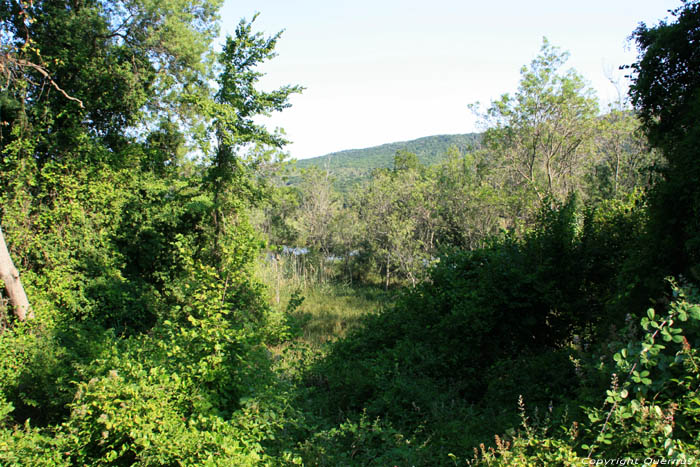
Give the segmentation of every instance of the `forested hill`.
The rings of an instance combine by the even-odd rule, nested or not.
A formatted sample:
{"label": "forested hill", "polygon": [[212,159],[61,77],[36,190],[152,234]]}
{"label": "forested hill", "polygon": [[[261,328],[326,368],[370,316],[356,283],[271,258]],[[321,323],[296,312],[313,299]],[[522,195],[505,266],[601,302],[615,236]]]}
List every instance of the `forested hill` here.
{"label": "forested hill", "polygon": [[362,178],[370,174],[376,168],[392,168],[394,157],[397,151],[402,150],[416,154],[421,163],[428,166],[435,164],[445,159],[449,149],[455,147],[461,154],[479,146],[481,137],[480,133],[467,133],[469,134],[445,135],[437,135],[424,137],[409,141],[395,142],[367,148],[344,150],[317,157],[297,161],[296,166],[302,170],[310,167],[329,168],[341,186],[346,185],[353,180]]}

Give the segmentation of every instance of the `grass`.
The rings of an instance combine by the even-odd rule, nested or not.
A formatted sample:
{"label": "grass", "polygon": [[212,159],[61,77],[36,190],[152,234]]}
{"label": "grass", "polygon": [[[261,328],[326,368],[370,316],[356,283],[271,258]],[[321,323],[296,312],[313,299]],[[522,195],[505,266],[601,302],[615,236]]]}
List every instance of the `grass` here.
{"label": "grass", "polygon": [[327,343],[343,337],[352,329],[360,325],[362,317],[370,313],[377,313],[389,302],[391,295],[378,286],[368,285],[351,285],[325,278],[328,274],[319,279],[318,275],[312,276],[299,270],[298,264],[294,258],[282,257],[276,265],[273,261],[261,260],[258,265],[258,276],[268,287],[268,299],[273,309],[280,318],[291,324],[300,340],[315,349],[319,349]]}
{"label": "grass", "polygon": [[344,337],[348,331],[358,326],[363,316],[367,314],[379,311],[383,305],[383,298],[371,288],[360,289],[341,284],[326,283],[308,287],[303,293],[304,300],[289,316],[301,327],[301,338],[314,347],[320,346],[329,341]]}
{"label": "grass", "polygon": [[[381,285],[353,285],[320,279],[319,275],[305,274],[296,258],[283,259],[277,263],[265,260],[258,263],[258,276],[267,286],[269,303],[281,325],[290,325],[293,332],[279,343],[268,347],[274,360],[279,386],[285,391],[299,418],[290,425],[295,428],[279,435],[276,443],[301,457],[306,465],[469,465],[472,460],[474,446],[493,444],[493,433],[505,433],[507,428],[514,432],[517,423],[512,410],[479,406],[461,399],[458,393],[444,387],[438,391],[427,405],[414,406],[414,411],[406,414],[408,420],[419,420],[417,428],[398,420],[393,421],[386,417],[371,418],[365,413],[345,413],[335,406],[334,395],[326,389],[328,375],[316,365],[328,355],[330,343],[343,338],[352,330],[362,325],[363,316],[378,312],[391,303],[399,289],[385,291]],[[331,276],[330,271],[324,271],[325,277]]]}

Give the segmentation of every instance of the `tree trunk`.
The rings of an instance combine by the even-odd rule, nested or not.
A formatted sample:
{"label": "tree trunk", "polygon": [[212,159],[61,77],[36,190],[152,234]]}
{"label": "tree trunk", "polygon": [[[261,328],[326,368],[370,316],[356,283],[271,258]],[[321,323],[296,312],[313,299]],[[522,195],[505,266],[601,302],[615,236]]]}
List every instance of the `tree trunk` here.
{"label": "tree trunk", "polygon": [[34,317],[27,297],[20,280],[18,271],[15,267],[11,259],[1,228],[0,229],[0,277],[3,281],[10,303],[13,307],[15,315],[20,322]]}
{"label": "tree trunk", "polygon": [[386,268],[386,275],[385,290],[389,291],[388,290],[389,284],[389,279],[390,275],[389,271],[390,263],[390,256],[387,255]]}
{"label": "tree trunk", "polygon": [[280,267],[279,263],[281,259],[279,253],[274,253],[273,259],[275,267],[276,283],[276,294],[275,298],[276,300],[276,304],[279,305],[280,301],[280,290],[281,282],[280,271]]}

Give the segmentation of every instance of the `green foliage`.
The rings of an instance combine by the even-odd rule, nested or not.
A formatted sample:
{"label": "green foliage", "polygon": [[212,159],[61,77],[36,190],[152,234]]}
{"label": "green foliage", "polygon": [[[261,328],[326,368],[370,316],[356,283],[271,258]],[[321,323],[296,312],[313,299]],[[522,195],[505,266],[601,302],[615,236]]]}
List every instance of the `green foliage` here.
{"label": "green foliage", "polygon": [[[410,438],[420,426],[432,437],[447,436],[457,453],[490,438],[490,434],[506,431],[516,417],[511,409],[521,395],[538,407],[554,407],[553,416],[560,417],[567,403],[571,409],[586,401],[587,394],[599,391],[597,380],[578,368],[575,341],[587,346],[606,335],[611,325],[623,326],[624,318],[616,308],[618,271],[607,266],[623,264],[639,238],[639,210],[634,201],[613,201],[596,209],[586,209],[573,197],[557,208],[542,208],[538,227],[520,239],[506,235],[477,250],[456,250],[443,255],[431,270],[428,282],[405,294],[379,315],[367,317],[363,326],[332,346],[330,354],[313,368],[311,374],[323,381],[318,386],[318,405],[330,414],[340,409],[346,414],[359,414],[364,409],[370,418],[379,417],[390,422]],[[485,413],[474,417],[492,417],[492,424],[479,426],[460,438],[450,427],[460,422],[472,403]],[[551,455],[574,456],[565,443],[554,444]],[[426,449],[435,455],[436,444]],[[454,407],[446,413],[440,407]]]}
{"label": "green foliage", "polygon": [[[650,151],[639,131],[639,120],[619,102],[602,115],[592,91],[574,70],[562,71],[568,55],[545,41],[539,55],[523,70],[519,88],[513,96],[507,95],[492,103],[482,122],[492,126],[484,133],[482,150],[471,147],[465,151],[453,146],[443,152],[440,163],[426,166],[420,152],[397,146],[393,161],[374,171],[342,196],[332,188],[344,177],[338,170],[345,158],[328,158],[322,171],[315,161],[300,161],[317,169],[306,171],[268,212],[271,233],[284,236],[281,243],[307,248],[326,257],[335,256],[345,263],[343,279],[378,283],[415,285],[426,277],[428,266],[445,248],[482,248],[489,238],[506,229],[520,236],[538,223],[537,214],[544,205],[561,203],[575,193],[591,207],[611,199],[624,200],[648,186],[652,179],[650,167],[659,161],[658,153]],[[326,265],[316,256],[316,268],[325,279]],[[373,164],[372,155],[365,154],[362,163]]]}
{"label": "green foliage", "polygon": [[[697,91],[689,74],[696,52],[685,40],[696,33],[697,2],[688,2],[674,13],[679,22],[649,29],[641,25],[635,34],[640,50],[632,96],[651,141],[669,161],[649,198],[640,189],[655,180],[648,167],[664,165],[636,134],[637,122],[631,114],[619,108],[598,119],[595,102],[576,73],[558,73],[565,57],[545,43],[541,54],[524,72],[518,94],[494,102],[489,115],[495,124],[485,138],[486,152],[450,161],[434,172],[416,167],[413,158],[398,156],[394,172],[377,171],[361,199],[362,215],[378,239],[365,247],[388,263],[384,272],[390,273],[391,239],[411,238],[414,248],[422,248],[417,233],[429,231],[469,250],[446,250],[421,284],[330,348],[329,355],[315,364],[306,376],[313,404],[330,423],[318,440],[319,445],[342,442],[345,431],[353,433],[366,417],[388,424],[412,442],[422,440],[421,448],[410,448],[403,459],[419,464],[430,451],[433,464],[462,461],[490,465],[577,465],[599,459],[642,459],[650,456],[681,462],[698,457],[697,291],[673,286],[674,300],[658,320],[654,311],[641,321],[645,334],[638,340],[633,311],[650,296],[663,305],[658,273],[670,270],[696,276],[694,186],[695,126],[689,119]],[[459,235],[458,210],[448,205],[439,210],[424,195],[437,192],[448,193],[458,200],[484,196],[468,209],[483,209],[492,218],[481,227],[462,223],[478,235]],[[460,439],[450,427],[466,418],[469,404],[478,407],[476,416],[493,422],[488,428],[473,427]],[[538,407],[548,406],[544,421],[527,413],[520,398],[521,431],[512,430],[518,415],[507,407],[523,394]],[[508,433],[508,439],[497,438],[494,449],[482,444],[471,461],[463,454],[495,432]],[[509,233],[484,241],[497,225],[513,228]],[[613,382],[606,392],[606,405],[599,409],[598,403],[611,374]],[[613,355],[622,335],[634,342]],[[489,191],[504,187],[511,191],[489,199]],[[417,187],[412,193],[400,190],[406,180]],[[364,426],[364,437],[379,432],[375,426]],[[412,216],[399,217],[403,206],[411,206]],[[435,230],[425,229],[425,220],[437,220]],[[670,96],[657,90],[671,88]],[[417,256],[407,248],[405,257]]]}
{"label": "green foliage", "polygon": [[[630,95],[653,145],[668,149],[685,144],[685,138],[694,134],[697,125],[692,117],[694,110],[698,104],[700,82],[694,70],[698,67],[700,56],[693,43],[700,31],[698,24],[700,6],[696,0],[684,0],[682,6],[671,12],[675,22],[662,21],[657,25],[651,28],[641,23],[632,36],[637,43],[639,54],[638,61],[630,66],[633,73]],[[681,157],[680,153],[666,154],[672,162],[675,157]]]}
{"label": "green foliage", "polygon": [[[633,100],[651,142],[668,160],[650,197],[640,191],[655,179],[645,172],[650,165],[664,166],[639,137],[636,117],[620,107],[599,117],[595,100],[575,71],[559,72],[567,56],[545,42],[540,55],[523,72],[518,92],[492,103],[482,151],[475,135],[430,138],[377,148],[376,158],[349,153],[331,157],[326,170],[308,169],[298,187],[270,192],[285,138],[258,124],[256,117],[285,109],[296,86],[261,92],[259,65],[272,58],[279,37],[253,32],[253,21],[241,21],[218,55],[211,50],[220,0],[0,2],[0,63],[4,71],[0,101],[0,201],[3,227],[33,303],[36,320],[14,323],[0,297],[0,464],[5,465],[471,465],[573,465],[598,457],[658,456],[677,461],[699,456],[700,418],[699,374],[700,298],[693,286],[671,284],[672,302],[663,300],[657,276],[666,270],[697,276],[696,109],[695,49],[681,40],[697,33],[698,2],[687,2],[674,13],[678,22],[635,31],[641,59],[633,66]],[[365,178],[361,187],[341,197],[329,172],[342,166]],[[634,305],[651,296],[658,305],[635,327]],[[273,245],[262,260],[264,240],[250,220],[256,220]],[[381,282],[384,287],[357,287],[357,280]]]}
{"label": "green foliage", "polygon": [[[24,280],[35,300],[45,299],[60,306],[74,319],[97,319],[112,327],[137,326],[140,320],[148,321],[147,313],[143,313],[147,296],[139,297],[139,285],[125,280],[120,269],[124,259],[113,243],[114,228],[122,219],[124,205],[135,178],[123,171],[112,171],[105,167],[76,170],[69,174],[66,167],[59,164],[46,164],[40,172],[18,169],[7,174],[17,176],[14,186],[4,194],[4,224],[15,240],[12,254],[25,272]],[[33,199],[30,195],[32,188],[36,194]]]}
{"label": "green foliage", "polygon": [[306,169],[312,167],[330,170],[335,178],[334,187],[341,192],[349,192],[357,184],[370,177],[373,171],[377,169],[388,169],[392,168],[397,151],[405,151],[415,154],[422,165],[429,166],[442,162],[452,147],[461,153],[468,152],[480,145],[480,135],[475,133],[461,135],[439,135],[425,137],[410,141],[391,143],[364,149],[353,149],[337,152],[322,156],[299,160],[295,165],[300,169]]}
{"label": "green foliage", "polygon": [[511,190],[518,186],[517,192],[528,197],[532,205],[536,205],[535,201],[542,203],[549,197],[562,202],[572,192],[580,189],[585,157],[592,145],[594,117],[598,111],[598,105],[591,89],[587,87],[582,77],[573,70],[559,71],[569,57],[544,39],[540,54],[527,66],[522,68],[518,91],[512,96],[505,94],[497,101],[492,102],[483,118],[490,127],[484,134],[484,145],[506,170],[507,183],[503,188]]}
{"label": "green foliage", "polygon": [[307,464],[321,466],[358,465],[372,466],[393,465],[410,465],[415,463],[417,458],[410,443],[401,433],[379,419],[371,420],[363,413],[357,421],[347,420],[337,426],[317,433],[300,446],[300,453]]}
{"label": "green foliage", "polygon": [[394,157],[393,166],[393,170],[396,172],[410,170],[418,170],[421,164],[420,163],[417,154],[404,150],[398,150]]}
{"label": "green foliage", "polygon": [[[37,465],[68,466],[72,465],[66,457],[62,449],[66,440],[62,437],[52,437],[33,427],[32,428],[28,422],[21,426],[8,427],[4,426],[0,429],[0,460],[4,465],[11,466]],[[13,406],[0,398],[0,420],[5,426],[7,415],[13,410]]]}
{"label": "green foliage", "polygon": [[[484,444],[480,444],[478,449],[474,447],[474,457],[466,461],[468,465],[506,466],[517,465],[540,466],[545,467],[550,465],[569,466],[581,465],[587,461],[578,454],[575,447],[578,443],[579,431],[579,426],[577,422],[573,422],[570,426],[559,426],[556,430],[551,429],[554,422],[548,413],[543,421],[537,417],[532,419],[528,416],[523,398],[518,398],[518,409],[520,413],[520,424],[518,433],[505,439],[495,434],[493,445],[488,447]],[[552,432],[557,433],[554,437]]]}
{"label": "green foliage", "polygon": [[695,287],[679,287],[672,282],[674,300],[666,313],[659,315],[651,308],[640,321],[644,334],[641,339],[630,342],[615,354],[611,386],[606,392],[605,405],[599,409],[594,406],[583,407],[587,416],[581,421],[555,427],[552,420],[541,423],[530,423],[521,401],[521,430],[507,442],[496,437],[496,448],[482,448],[475,461],[484,465],[576,465],[601,462],[607,459],[641,463],[649,459],[662,459],[667,463],[686,465],[694,463],[700,454],[700,448],[697,444],[700,427],[698,387],[700,380],[697,350],[700,321],[699,296]]}
{"label": "green foliage", "polygon": [[[327,173],[315,168],[311,168],[303,173],[298,193],[299,201],[297,212],[289,221],[295,232],[294,238],[295,244],[303,245],[313,253],[319,253],[325,257],[329,255],[333,248],[333,219],[337,214],[340,207],[337,194],[332,187],[332,180]],[[319,268],[323,266],[319,264]]]}
{"label": "green foliage", "polygon": [[610,106],[607,113],[598,119],[596,123],[594,144],[596,153],[589,169],[589,174],[585,176],[587,183],[586,193],[595,200],[622,199],[637,189],[650,187],[654,178],[653,167],[662,163],[662,159],[657,151],[650,150],[641,129],[641,123],[635,114],[618,103]]}
{"label": "green foliage", "polygon": [[[187,103],[187,96],[206,96],[206,79],[211,62],[210,46],[218,31],[217,23],[220,0],[151,2],[147,0],[107,2],[94,0],[75,5],[56,0],[25,4],[11,1],[2,1],[2,26],[14,77],[8,84],[6,95],[15,102],[31,101],[29,106],[21,105],[24,113],[8,123],[13,137],[3,142],[20,150],[21,141],[32,140],[34,156],[40,163],[57,160],[88,163],[102,162],[127,166],[132,163],[125,146],[128,140],[123,129],[150,121],[182,121],[185,127],[192,127],[198,120]],[[94,151],[93,136],[97,136],[110,151]],[[22,65],[21,59],[43,68],[53,83],[35,67]],[[50,92],[43,91],[46,86],[51,88]],[[42,131],[50,126],[54,131]]]}
{"label": "green foliage", "polygon": [[680,288],[672,282],[674,299],[667,313],[657,317],[655,310],[650,308],[640,322],[645,336],[640,342],[633,342],[614,355],[616,369],[611,387],[608,391],[603,409],[590,409],[587,414],[593,425],[588,435],[596,441],[583,447],[604,456],[659,456],[680,460],[694,458],[700,454],[700,447],[697,443],[700,431],[698,384],[700,380],[697,351],[700,323],[700,296],[695,288]]}
{"label": "green foliage", "polygon": [[390,301],[392,295],[375,286],[350,285],[332,281],[320,282],[314,277],[305,276],[300,266],[298,256],[291,254],[281,254],[273,257],[269,256],[258,264],[257,276],[267,285],[268,300],[272,308],[269,323],[280,327],[277,341],[272,338],[268,341],[283,345],[297,338],[317,351],[327,342],[345,337],[347,333],[361,325],[363,316],[378,311]]}
{"label": "green foliage", "polygon": [[[215,69],[210,48],[218,28],[215,20],[221,2],[145,1],[1,3],[4,65],[12,67],[2,91],[1,179],[2,223],[38,317],[30,323],[8,323],[0,337],[0,464],[50,465],[251,465],[270,461],[263,446],[292,417],[285,397],[268,392],[273,378],[264,340],[288,333],[284,324],[273,330],[263,287],[253,276],[252,265],[263,243],[247,221],[249,208],[267,195],[261,176],[284,141],[251,120],[257,115],[285,108],[287,95],[299,89],[293,86],[270,94],[256,91],[259,63],[271,57],[278,35],[267,40],[243,20],[234,39],[228,39]],[[205,157],[197,161],[190,150],[195,143]],[[218,89],[210,89],[210,78],[219,72]],[[210,134],[218,137],[212,151],[205,142]]]}
{"label": "green foliage", "polygon": [[632,75],[631,96],[651,145],[661,151],[667,162],[661,171],[662,180],[655,188],[650,200],[651,227],[649,265],[659,278],[669,274],[674,275],[682,274],[698,278],[700,215],[700,172],[697,165],[700,136],[700,128],[696,116],[700,108],[700,81],[695,71],[700,65],[700,54],[695,44],[700,34],[700,4],[696,1],[684,1],[682,6],[671,12],[676,19],[672,22],[660,22],[656,27],[639,26],[633,34],[639,53],[638,61],[631,65]]}
{"label": "green foliage", "polygon": [[368,233],[372,231],[372,238],[366,241],[365,247],[384,277],[385,288],[389,287],[391,275],[396,274],[415,285],[424,275],[434,250],[435,223],[432,214],[435,200],[431,191],[433,181],[422,167],[418,166],[414,154],[397,154],[397,168],[393,171],[378,171],[358,195],[356,207]]}
{"label": "green foliage", "polygon": [[440,220],[437,227],[436,243],[443,246],[471,249],[482,247],[487,239],[498,234],[500,229],[506,227],[507,212],[505,206],[512,202],[497,185],[492,183],[492,170],[483,154],[478,152],[461,155],[454,151],[448,155],[448,159],[434,168],[435,185],[430,187],[435,191],[437,201],[433,215]]}
{"label": "green foliage", "polygon": [[249,463],[258,458],[253,439],[241,439],[239,432],[227,422],[256,385],[264,384],[267,361],[261,349],[256,350],[256,336],[226,303],[221,301],[223,287],[213,270],[197,265],[197,285],[191,293],[192,305],[174,308],[170,317],[154,329],[152,335],[118,342],[104,358],[96,360],[80,372],[90,379],[79,384],[74,400],[70,403],[71,415],[64,427],[74,444],[72,459],[76,462],[87,462],[91,459],[99,459],[107,465],[131,463],[137,461],[143,465],[160,465],[174,463],[216,464],[215,459],[222,456],[231,462],[237,461]]}
{"label": "green foliage", "polygon": [[578,378],[576,374],[575,367],[572,363],[573,353],[570,349],[564,349],[548,352],[524,354],[500,359],[486,370],[483,378],[487,385],[482,400],[494,407],[510,407],[521,397],[534,407],[551,407],[556,401],[558,409],[562,402],[572,395]]}
{"label": "green foliage", "polygon": [[[15,410],[14,417],[35,413],[42,415],[39,421],[55,423],[65,418],[62,424],[40,433],[27,425],[24,431],[39,439],[33,451],[46,463],[56,443],[70,464],[121,465],[160,465],[179,463],[203,465],[252,464],[263,458],[260,440],[274,431],[274,419],[267,415],[261,418],[247,411],[247,399],[263,389],[271,377],[267,355],[261,345],[259,326],[251,317],[259,313],[255,302],[249,304],[251,309],[221,299],[226,295],[225,284],[211,267],[186,261],[190,278],[188,304],[172,307],[166,316],[146,334],[119,339],[113,332],[99,333],[99,328],[88,329],[74,326],[63,335],[56,331],[53,338],[45,331],[40,334],[19,328],[3,335],[3,360],[9,364],[3,370],[3,390],[20,404],[21,412]],[[14,434],[10,454],[25,449]],[[23,349],[27,357],[18,356],[15,349]],[[5,437],[19,429],[2,432]]]}

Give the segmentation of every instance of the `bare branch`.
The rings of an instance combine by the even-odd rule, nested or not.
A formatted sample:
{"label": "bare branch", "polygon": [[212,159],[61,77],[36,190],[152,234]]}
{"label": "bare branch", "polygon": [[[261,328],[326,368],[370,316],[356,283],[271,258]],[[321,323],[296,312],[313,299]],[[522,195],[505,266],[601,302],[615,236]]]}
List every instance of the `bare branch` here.
{"label": "bare branch", "polygon": [[79,99],[71,96],[58,85],[53,79],[47,70],[43,66],[36,64],[24,59],[15,58],[11,53],[0,53],[0,74],[4,74],[9,80],[11,75],[11,67],[20,68],[31,68],[38,72],[59,92],[67,99],[78,103],[81,108],[85,108],[83,102]]}

